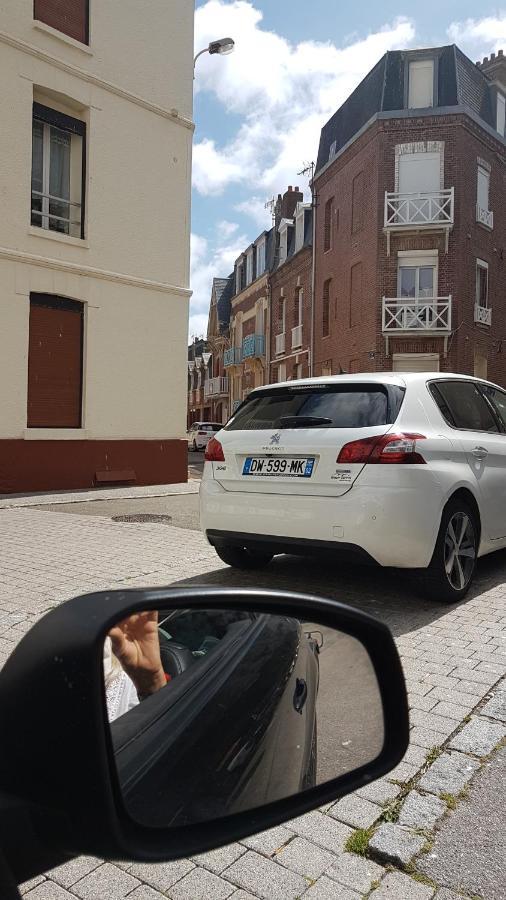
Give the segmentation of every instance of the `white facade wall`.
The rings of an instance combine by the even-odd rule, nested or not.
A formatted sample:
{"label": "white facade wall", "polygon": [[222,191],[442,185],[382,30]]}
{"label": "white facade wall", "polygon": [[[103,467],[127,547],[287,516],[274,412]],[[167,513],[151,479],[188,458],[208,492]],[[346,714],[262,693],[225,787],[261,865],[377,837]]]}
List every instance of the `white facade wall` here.
{"label": "white facade wall", "polygon": [[[183,439],[186,427],[186,358],[188,313],[193,33],[193,3],[183,0],[152,0],[142,5],[136,0],[90,0],[90,44],[88,48],[33,20],[33,0],[3,0],[0,34],[0,315],[0,439]],[[30,291],[53,293],[85,303],[83,429],[26,429],[29,302]],[[87,132],[86,209],[84,241],[30,226],[31,184],[32,105],[34,99],[86,122]]]}

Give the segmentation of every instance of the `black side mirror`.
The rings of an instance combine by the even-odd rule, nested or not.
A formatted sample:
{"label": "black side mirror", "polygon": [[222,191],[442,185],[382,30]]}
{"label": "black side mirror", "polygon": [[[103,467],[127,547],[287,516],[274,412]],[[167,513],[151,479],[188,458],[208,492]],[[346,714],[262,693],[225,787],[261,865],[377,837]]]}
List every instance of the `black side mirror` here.
{"label": "black side mirror", "polygon": [[[403,674],[393,638],[385,625],[361,612],[329,600],[290,593],[203,587],[98,593],[75,598],[49,613],[20,642],[0,674],[0,707],[4,734],[0,746],[0,787],[16,798],[24,823],[25,846],[20,854],[15,829],[2,827],[6,858],[20,881],[57,863],[62,856],[89,853],[117,859],[164,860],[200,853],[270,827],[340,797],[387,773],[402,759],[408,744],[408,708]],[[38,863],[26,847],[26,834],[38,847]],[[156,666],[149,649],[156,650]]]}

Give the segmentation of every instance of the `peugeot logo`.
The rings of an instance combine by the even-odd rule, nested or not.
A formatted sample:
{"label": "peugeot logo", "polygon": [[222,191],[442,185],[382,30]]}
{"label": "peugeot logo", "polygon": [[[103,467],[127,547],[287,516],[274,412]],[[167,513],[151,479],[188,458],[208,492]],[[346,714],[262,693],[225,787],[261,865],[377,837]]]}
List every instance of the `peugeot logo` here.
{"label": "peugeot logo", "polygon": [[270,443],[272,445],[276,444],[276,445],[280,443],[281,437],[281,436],[278,432],[271,436]]}

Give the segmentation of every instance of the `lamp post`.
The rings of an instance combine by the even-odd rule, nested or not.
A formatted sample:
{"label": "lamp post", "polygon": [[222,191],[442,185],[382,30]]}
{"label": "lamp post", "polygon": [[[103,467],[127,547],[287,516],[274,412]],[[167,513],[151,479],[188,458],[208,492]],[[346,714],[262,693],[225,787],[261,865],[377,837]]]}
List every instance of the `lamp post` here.
{"label": "lamp post", "polygon": [[209,53],[211,55],[217,54],[222,55],[230,54],[234,50],[235,44],[234,40],[228,36],[224,38],[210,42],[208,46],[195,55],[194,60],[194,68],[195,70],[195,65],[198,58],[205,53]]}

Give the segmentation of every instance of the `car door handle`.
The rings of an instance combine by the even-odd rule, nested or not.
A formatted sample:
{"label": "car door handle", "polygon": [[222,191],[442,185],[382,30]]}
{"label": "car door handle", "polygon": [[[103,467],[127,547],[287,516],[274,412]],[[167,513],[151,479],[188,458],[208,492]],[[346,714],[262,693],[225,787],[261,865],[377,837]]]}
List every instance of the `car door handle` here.
{"label": "car door handle", "polygon": [[476,446],[478,447],[473,448],[472,453],[477,459],[482,460],[486,458],[488,454],[488,450],[485,448],[480,446]]}
{"label": "car door handle", "polygon": [[296,681],[296,685],[293,700],[293,704],[294,708],[298,713],[302,714],[302,710],[304,706],[307,699],[308,693],[307,684],[305,679],[297,678]]}

